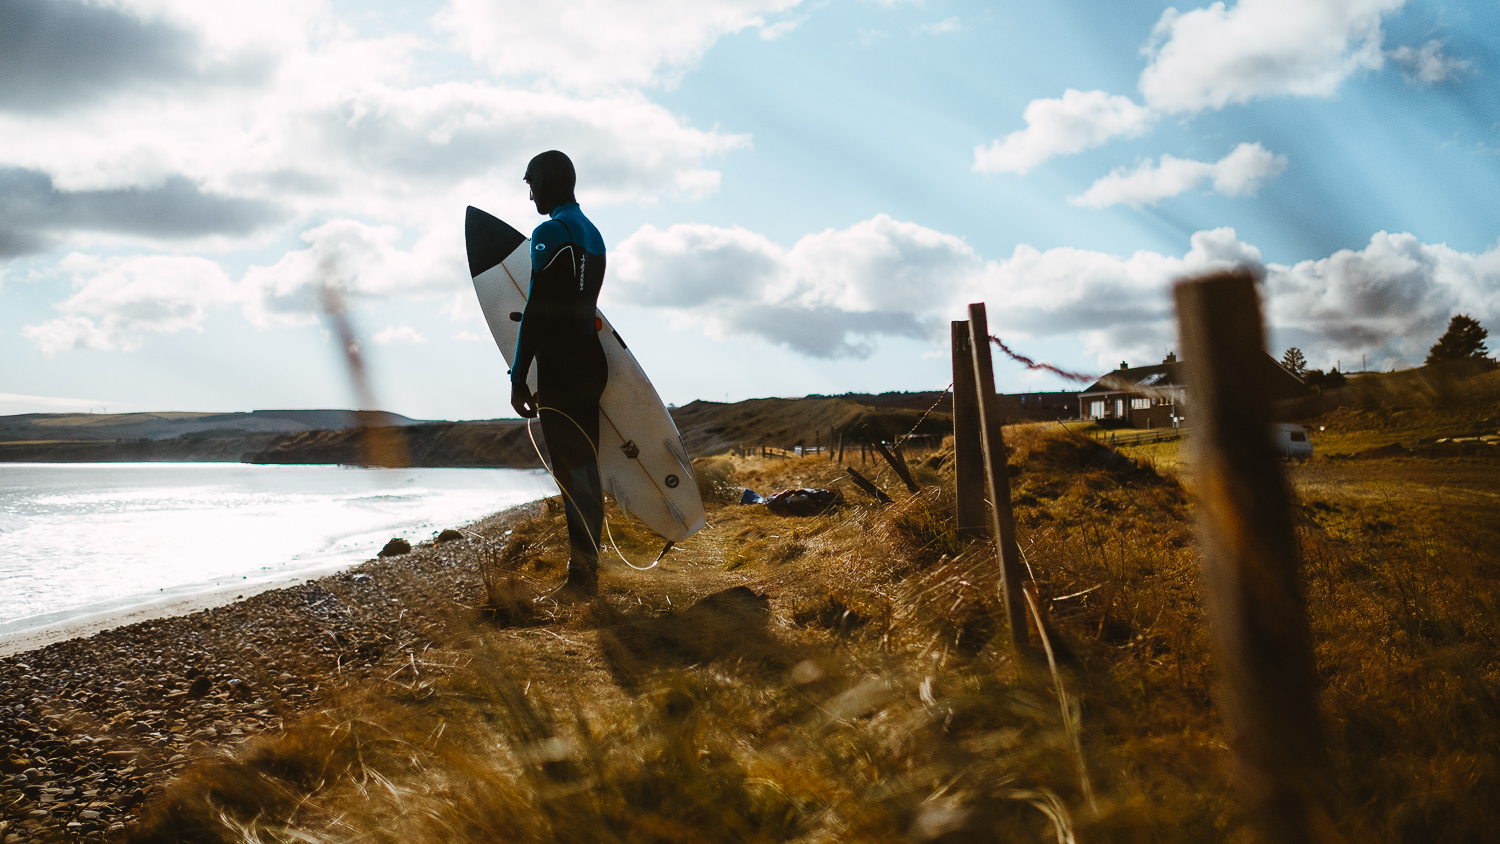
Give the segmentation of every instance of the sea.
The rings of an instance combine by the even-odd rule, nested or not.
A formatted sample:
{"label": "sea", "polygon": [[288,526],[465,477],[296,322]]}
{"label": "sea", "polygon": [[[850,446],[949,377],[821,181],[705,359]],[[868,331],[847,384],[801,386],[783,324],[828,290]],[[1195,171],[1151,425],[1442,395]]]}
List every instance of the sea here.
{"label": "sea", "polygon": [[0,464],[0,635],[156,601],[244,586],[247,593],[295,578],[320,576],[374,557],[389,539],[402,536],[413,544],[506,508],[556,493],[554,484],[542,470],[424,468],[400,469],[216,463]]}

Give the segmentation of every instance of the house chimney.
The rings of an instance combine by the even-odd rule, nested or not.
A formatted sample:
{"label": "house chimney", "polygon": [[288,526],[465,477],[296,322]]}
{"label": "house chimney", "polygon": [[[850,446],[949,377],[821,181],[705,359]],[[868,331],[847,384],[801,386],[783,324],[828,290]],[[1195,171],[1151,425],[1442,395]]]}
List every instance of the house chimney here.
{"label": "house chimney", "polygon": [[1167,357],[1163,360],[1163,364],[1173,364],[1177,362],[1177,358],[1175,352],[1168,352]]}
{"label": "house chimney", "polygon": [[1127,370],[1129,367],[1128,362],[1122,360],[1119,369],[1122,370]]}

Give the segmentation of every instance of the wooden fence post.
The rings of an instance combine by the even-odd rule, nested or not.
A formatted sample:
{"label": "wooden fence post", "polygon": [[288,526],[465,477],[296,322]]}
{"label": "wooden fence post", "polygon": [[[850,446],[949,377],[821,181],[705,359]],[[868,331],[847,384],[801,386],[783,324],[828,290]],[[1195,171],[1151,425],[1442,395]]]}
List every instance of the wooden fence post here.
{"label": "wooden fence post", "polygon": [[1291,515],[1291,493],[1270,438],[1268,403],[1260,365],[1267,364],[1263,324],[1253,277],[1244,270],[1180,282],[1174,292],[1194,434],[1192,442],[1199,543],[1203,553],[1205,602],[1218,661],[1219,702],[1236,762],[1238,785],[1250,817],[1267,840],[1284,844],[1340,840],[1330,818],[1328,764],[1317,712],[1317,690],[1311,636],[1301,592],[1299,555]]}
{"label": "wooden fence post", "polygon": [[911,494],[915,494],[921,490],[910,474],[908,468],[898,452],[894,453],[886,448],[879,438],[878,434],[868,422],[861,430],[873,449],[888,463]]}
{"label": "wooden fence post", "polygon": [[845,467],[847,473],[856,485],[880,503],[885,504],[892,503],[892,499],[857,471],[850,467]]}
{"label": "wooden fence post", "polygon": [[956,474],[956,522],[959,535],[969,539],[981,538],[987,531],[984,457],[979,418],[978,396],[975,384],[975,366],[970,344],[968,321],[951,321],[953,390],[954,454]]}
{"label": "wooden fence post", "polygon": [[990,503],[990,525],[1000,568],[1007,622],[1017,654],[1031,656],[1023,583],[1026,579],[1016,540],[1006,455],[999,409],[995,388],[985,306],[981,303],[969,304],[969,332],[984,460],[987,493]]}

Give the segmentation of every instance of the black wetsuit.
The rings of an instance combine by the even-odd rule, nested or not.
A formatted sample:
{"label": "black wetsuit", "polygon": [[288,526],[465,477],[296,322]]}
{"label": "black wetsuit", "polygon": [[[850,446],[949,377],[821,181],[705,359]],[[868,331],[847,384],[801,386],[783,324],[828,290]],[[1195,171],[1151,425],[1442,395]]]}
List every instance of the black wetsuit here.
{"label": "black wetsuit", "polygon": [[596,323],[596,305],[605,269],[605,245],[598,231],[574,202],[553,209],[548,220],[537,227],[532,236],[532,276],[510,379],[524,384],[533,359],[538,369],[537,405],[553,472],[563,491],[571,550],[570,575],[596,576],[603,516],[603,500],[597,456],[599,436],[599,402],[607,381],[608,370]]}

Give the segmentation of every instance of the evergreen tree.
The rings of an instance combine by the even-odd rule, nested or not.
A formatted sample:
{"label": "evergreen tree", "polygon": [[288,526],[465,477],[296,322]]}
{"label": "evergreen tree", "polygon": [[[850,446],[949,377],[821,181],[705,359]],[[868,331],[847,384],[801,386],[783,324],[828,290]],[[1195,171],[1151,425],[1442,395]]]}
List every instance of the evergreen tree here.
{"label": "evergreen tree", "polygon": [[1282,361],[1283,366],[1296,375],[1301,376],[1306,372],[1306,360],[1302,351],[1299,348],[1293,347],[1285,351]]}
{"label": "evergreen tree", "polygon": [[1477,321],[1466,315],[1456,315],[1451,319],[1446,331],[1430,351],[1424,363],[1431,364],[1469,358],[1482,359],[1487,357],[1487,349],[1485,343],[1488,333]]}

